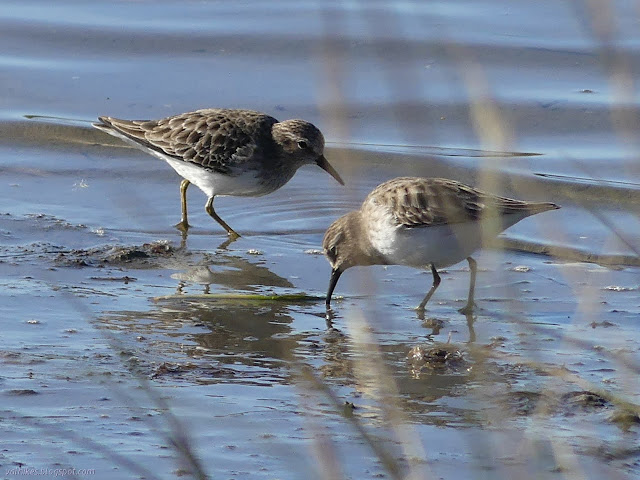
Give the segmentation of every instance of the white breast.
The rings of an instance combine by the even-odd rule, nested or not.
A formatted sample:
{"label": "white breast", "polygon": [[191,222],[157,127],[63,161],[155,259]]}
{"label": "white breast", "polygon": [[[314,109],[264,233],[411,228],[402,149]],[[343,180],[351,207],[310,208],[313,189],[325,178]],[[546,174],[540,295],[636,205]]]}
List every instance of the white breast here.
{"label": "white breast", "polygon": [[443,268],[457,263],[465,259],[481,246],[482,240],[481,228],[478,222],[472,222],[463,224],[409,228],[403,227],[398,229],[395,236],[394,247],[391,257],[394,263],[416,267],[424,267],[432,263],[436,268]]}
{"label": "white breast", "polygon": [[250,170],[240,175],[233,176],[220,173],[205,169],[195,164],[179,160],[175,160],[165,156],[159,156],[170,164],[179,175],[188,180],[202,190],[207,196],[222,195],[245,196],[258,196],[270,192],[262,187],[260,181],[255,170]]}
{"label": "white breast", "polygon": [[[433,264],[437,269],[453,265],[465,259],[482,246],[483,235],[488,235],[493,239],[502,229],[491,228],[491,224],[484,222],[472,222],[456,224],[407,228],[396,224],[389,210],[382,208],[370,209],[367,221],[367,230],[371,244],[391,264],[405,265],[420,268]],[[515,223],[523,217],[515,218],[505,218],[503,224],[505,228]]]}

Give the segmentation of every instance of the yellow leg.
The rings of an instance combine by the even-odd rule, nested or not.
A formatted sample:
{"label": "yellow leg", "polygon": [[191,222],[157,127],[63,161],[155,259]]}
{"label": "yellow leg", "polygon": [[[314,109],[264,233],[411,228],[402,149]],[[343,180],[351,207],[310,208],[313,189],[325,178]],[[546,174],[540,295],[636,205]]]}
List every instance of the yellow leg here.
{"label": "yellow leg", "polygon": [[190,184],[189,180],[185,179],[181,182],[180,188],[181,200],[181,221],[174,226],[181,231],[186,233],[189,228],[187,212],[187,199],[186,195],[187,189]]}
{"label": "yellow leg", "polygon": [[474,299],[476,278],[477,268],[477,262],[473,258],[469,257],[467,259],[470,269],[470,284],[467,304],[465,307],[459,310],[462,313],[468,315],[472,313],[475,305]]}
{"label": "yellow leg", "polygon": [[236,238],[241,236],[237,233],[225,222],[217,215],[213,207],[214,197],[210,197],[207,202],[205,208],[206,212],[228,232],[228,236]]}
{"label": "yellow leg", "polygon": [[434,293],[440,284],[441,279],[437,271],[433,265],[431,265],[431,270],[433,277],[433,283],[430,289],[420,304],[417,309],[419,311],[423,311],[427,303]]}

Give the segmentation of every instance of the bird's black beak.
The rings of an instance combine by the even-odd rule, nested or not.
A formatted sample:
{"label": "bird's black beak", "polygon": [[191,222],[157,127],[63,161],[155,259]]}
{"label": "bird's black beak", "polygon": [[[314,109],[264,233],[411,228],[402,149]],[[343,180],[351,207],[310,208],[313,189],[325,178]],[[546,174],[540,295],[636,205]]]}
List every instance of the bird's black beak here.
{"label": "bird's black beak", "polygon": [[337,269],[333,269],[332,271],[329,285],[326,300],[326,307],[329,308],[332,295],[333,292],[342,273],[342,270]]}
{"label": "bird's black beak", "polygon": [[336,170],[332,167],[324,156],[325,155],[321,155],[316,161],[317,165],[328,173],[342,185],[344,185],[344,182],[339,175]]}

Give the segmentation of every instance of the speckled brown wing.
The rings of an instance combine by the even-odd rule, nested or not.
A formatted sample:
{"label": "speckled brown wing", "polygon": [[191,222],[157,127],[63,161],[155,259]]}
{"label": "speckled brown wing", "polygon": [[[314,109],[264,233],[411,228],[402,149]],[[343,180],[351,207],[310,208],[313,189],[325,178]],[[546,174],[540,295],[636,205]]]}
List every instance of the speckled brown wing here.
{"label": "speckled brown wing", "polygon": [[118,131],[142,146],[179,160],[191,162],[221,173],[229,173],[232,168],[248,161],[258,160],[273,156],[274,143],[271,134],[271,126],[276,123],[277,119],[261,113],[247,110],[205,109],[185,113],[157,120],[123,120],[110,117],[100,117],[101,122]]}
{"label": "speckled brown wing", "polygon": [[436,178],[401,177],[391,180],[380,185],[365,199],[365,206],[369,201],[376,205],[388,207],[393,213],[394,217],[399,224],[408,227],[418,227],[460,223],[478,220],[481,216],[529,212],[531,205],[552,205],[550,204],[530,204],[526,202],[488,194],[468,186],[452,180]]}

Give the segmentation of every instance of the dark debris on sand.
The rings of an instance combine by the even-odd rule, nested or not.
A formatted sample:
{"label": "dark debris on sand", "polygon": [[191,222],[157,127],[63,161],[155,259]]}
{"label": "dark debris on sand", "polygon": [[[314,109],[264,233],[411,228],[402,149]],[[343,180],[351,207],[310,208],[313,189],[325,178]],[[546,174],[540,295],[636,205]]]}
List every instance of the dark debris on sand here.
{"label": "dark debris on sand", "polygon": [[66,267],[82,267],[91,266],[95,267],[114,266],[125,266],[139,268],[148,268],[157,265],[159,260],[174,256],[177,250],[169,242],[163,241],[155,241],[157,242],[146,243],[140,246],[104,246],[91,249],[76,249],[64,252],[58,254],[54,261],[57,266]]}
{"label": "dark debris on sand", "polygon": [[417,346],[412,348],[408,354],[408,359],[413,368],[443,369],[448,368],[455,370],[464,370],[468,366],[465,360],[463,351],[456,345],[448,343],[439,343],[431,346]]}

